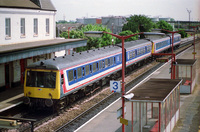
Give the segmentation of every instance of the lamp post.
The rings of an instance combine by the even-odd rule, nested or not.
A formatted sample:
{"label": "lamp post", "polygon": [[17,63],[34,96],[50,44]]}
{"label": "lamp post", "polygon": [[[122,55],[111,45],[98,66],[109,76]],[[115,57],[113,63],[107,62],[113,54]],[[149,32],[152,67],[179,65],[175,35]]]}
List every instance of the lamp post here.
{"label": "lamp post", "polygon": [[[113,32],[113,27],[114,23],[112,23],[112,34]],[[112,38],[112,46],[113,44],[114,39],[113,41],[113,35]]]}
{"label": "lamp post", "polygon": [[193,49],[194,58],[195,60],[195,53],[196,55],[195,48],[195,36],[196,28],[199,26],[200,26],[200,25],[196,25],[197,26],[190,26],[193,28],[194,32],[194,44],[193,42],[194,46],[194,51]]}
{"label": "lamp post", "polygon": [[161,30],[168,32],[172,34],[172,48],[171,49],[172,51],[171,56],[172,54],[171,63],[171,79],[175,79],[175,65],[173,65],[173,62],[175,62],[175,58],[176,60],[175,55],[173,52],[174,42],[174,34],[179,32],[183,30],[175,31],[171,31],[163,29]]}
{"label": "lamp post", "polygon": [[[185,30],[185,32],[186,32],[192,35],[192,31],[193,33],[194,31],[193,36],[194,34],[194,49],[192,54],[194,54],[194,60],[195,58],[195,54],[196,54],[195,50],[195,28],[199,26],[200,26],[200,25],[196,25],[198,26],[190,26],[193,27],[194,30]],[[190,32],[191,32],[191,33],[190,33]]]}
{"label": "lamp post", "polygon": [[187,11],[189,15],[189,27],[190,25],[190,16],[191,10],[186,9],[188,10]]}
{"label": "lamp post", "polygon": [[[99,31],[100,32],[96,31],[88,31],[90,32],[86,32],[83,34],[88,34],[88,37],[90,33],[93,37],[94,35],[92,34],[99,34],[99,35],[104,33],[109,34],[119,39],[121,39],[122,43],[122,91],[121,89],[122,93],[122,97],[121,95],[122,103],[122,118],[124,118],[124,113],[125,101],[124,97],[125,93],[125,64],[126,66],[125,59],[125,55],[124,44],[124,40],[137,35],[142,34],[143,34],[143,32],[139,33],[126,36],[122,36],[118,35],[112,33]],[[122,132],[125,132],[125,126],[126,125],[122,124]]]}
{"label": "lamp post", "polygon": [[73,27],[68,27],[68,39],[70,39],[69,32],[70,28],[75,28]]}

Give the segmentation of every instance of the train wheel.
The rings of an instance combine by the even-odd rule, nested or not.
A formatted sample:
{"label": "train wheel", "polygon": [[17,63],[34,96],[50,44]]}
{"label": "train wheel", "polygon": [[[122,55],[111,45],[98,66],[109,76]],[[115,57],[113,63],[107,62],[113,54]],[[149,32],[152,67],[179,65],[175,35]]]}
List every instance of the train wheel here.
{"label": "train wheel", "polygon": [[69,105],[69,97],[68,95],[65,99],[65,106]]}
{"label": "train wheel", "polygon": [[75,95],[70,95],[69,98],[69,102],[72,103],[73,103],[76,99]]}
{"label": "train wheel", "polygon": [[92,90],[95,90],[97,86],[96,83],[93,83],[92,88]]}
{"label": "train wheel", "polygon": [[59,115],[60,107],[58,102],[55,102],[52,109],[53,111],[53,113],[58,113]]}

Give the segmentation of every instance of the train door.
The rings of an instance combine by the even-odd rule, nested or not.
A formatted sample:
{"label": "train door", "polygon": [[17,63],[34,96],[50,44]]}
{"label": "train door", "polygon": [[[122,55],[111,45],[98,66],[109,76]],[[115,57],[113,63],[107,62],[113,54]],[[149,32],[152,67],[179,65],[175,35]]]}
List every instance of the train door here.
{"label": "train door", "polygon": [[10,71],[9,68],[9,64],[5,64],[5,87],[8,88],[10,87],[10,73],[9,75]]}

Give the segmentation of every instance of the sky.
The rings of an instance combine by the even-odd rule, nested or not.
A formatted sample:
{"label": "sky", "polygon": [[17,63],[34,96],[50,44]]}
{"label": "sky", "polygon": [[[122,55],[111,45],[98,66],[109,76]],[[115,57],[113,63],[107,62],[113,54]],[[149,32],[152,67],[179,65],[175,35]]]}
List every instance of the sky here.
{"label": "sky", "polygon": [[163,18],[168,17],[173,18],[176,20],[188,21],[189,19],[189,14],[187,10],[191,11],[190,16],[190,20],[193,21],[200,21],[200,0],[51,0],[57,11],[56,16],[56,20],[64,20],[64,19],[68,21],[72,20],[76,20],[76,18],[87,18],[96,17],[117,16],[121,16],[140,15],[144,15],[150,17],[158,17]]}

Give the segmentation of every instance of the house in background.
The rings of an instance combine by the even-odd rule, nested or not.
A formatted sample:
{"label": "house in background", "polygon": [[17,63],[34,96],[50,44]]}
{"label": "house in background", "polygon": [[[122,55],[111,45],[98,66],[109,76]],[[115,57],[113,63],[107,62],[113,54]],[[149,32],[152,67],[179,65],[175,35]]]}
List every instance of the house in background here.
{"label": "house in background", "polygon": [[23,82],[23,76],[25,69],[27,65],[37,61],[45,59],[49,59],[55,57],[55,52],[62,51],[68,51],[68,49],[74,48],[86,45],[86,40],[76,39],[66,39],[56,38],[56,24],[55,20],[56,10],[50,0],[0,0],[0,35],[0,91],[4,90],[11,87],[20,86]]}
{"label": "house in background", "polygon": [[93,18],[77,18],[76,21],[78,23],[80,23],[84,25],[93,24],[93,25],[97,24],[101,24],[105,26],[111,30],[114,34],[120,34],[118,33],[122,32],[122,28],[125,23],[127,23],[126,17],[122,16],[107,16],[109,17]]}

